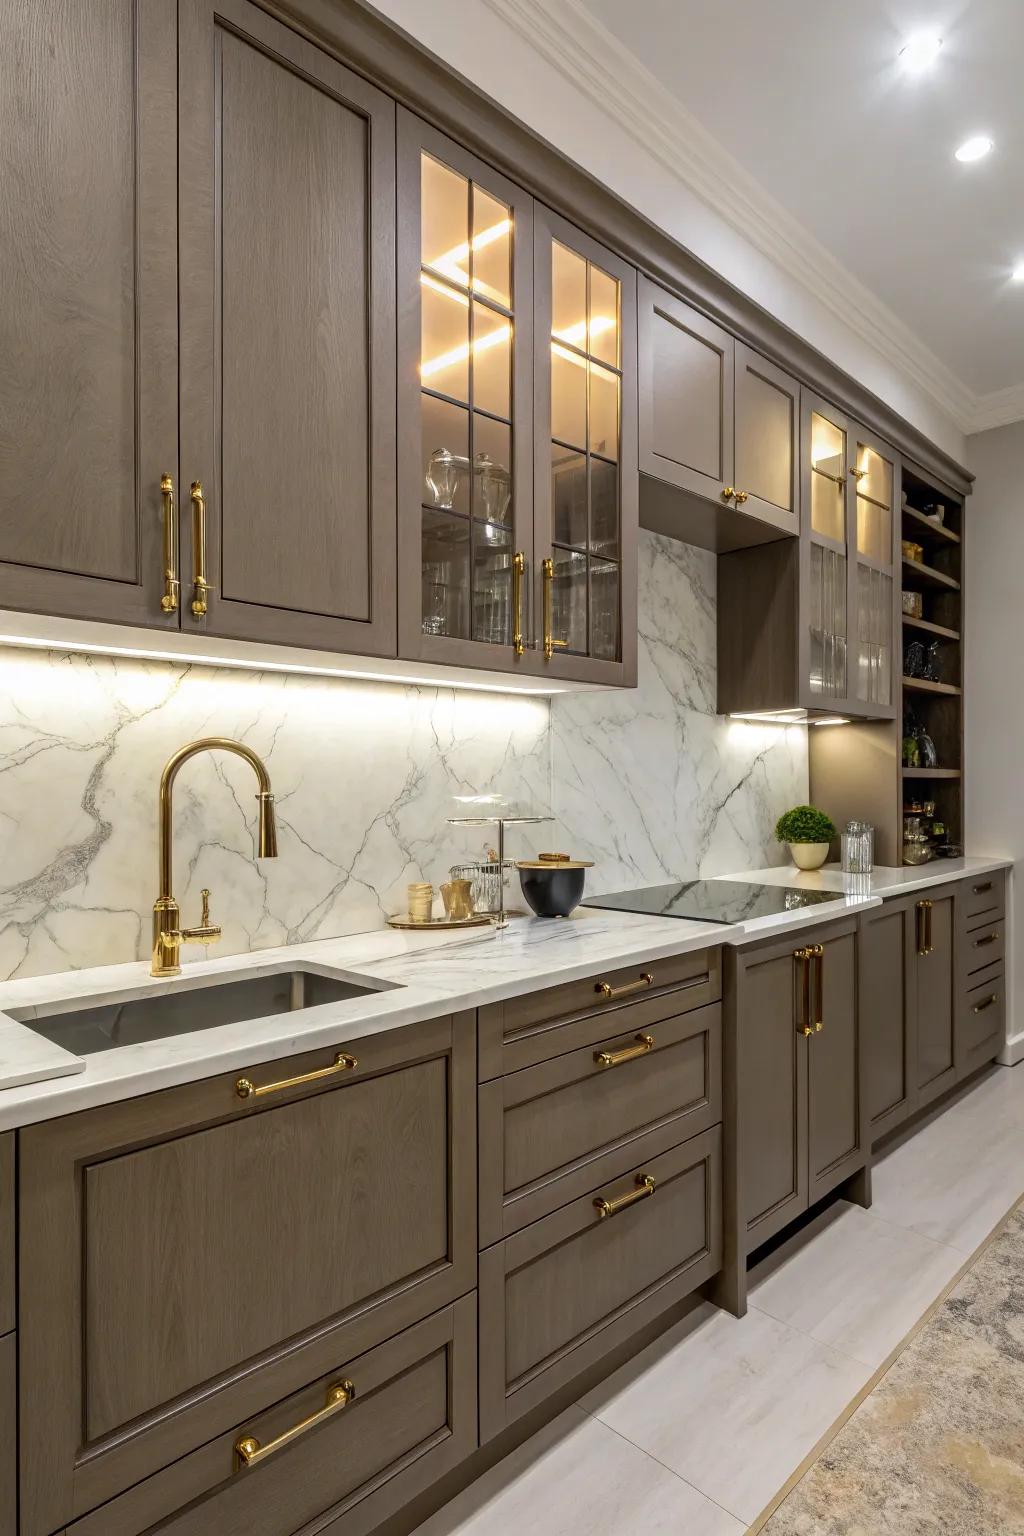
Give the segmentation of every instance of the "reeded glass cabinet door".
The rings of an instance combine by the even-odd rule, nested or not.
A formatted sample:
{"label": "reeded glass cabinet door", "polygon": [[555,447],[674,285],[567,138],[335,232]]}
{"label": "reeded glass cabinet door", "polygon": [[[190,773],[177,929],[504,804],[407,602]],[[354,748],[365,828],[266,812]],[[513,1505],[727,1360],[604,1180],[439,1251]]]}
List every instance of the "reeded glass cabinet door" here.
{"label": "reeded glass cabinet door", "polygon": [[855,462],[851,467],[855,495],[856,537],[856,698],[868,705],[891,706],[894,700],[893,663],[895,558],[894,525],[895,489],[898,474],[893,451],[859,429],[855,435]]}
{"label": "reeded glass cabinet door", "polygon": [[535,580],[537,646],[545,668],[554,675],[631,682],[635,679],[637,494],[636,397],[636,279],[634,270],[564,221],[538,205],[535,215],[536,353],[535,493],[537,570]]}
{"label": "reeded glass cabinet door", "polygon": [[399,395],[400,655],[488,667],[514,669],[525,655],[529,632],[528,571],[532,558],[531,411],[530,407],[532,199],[483,163],[406,112],[399,111]]}
{"label": "reeded glass cabinet door", "polygon": [[809,517],[805,517],[808,545],[805,567],[806,683],[812,703],[844,702],[848,694],[849,580],[847,542],[848,429],[843,417],[812,397],[804,401],[805,480]]}

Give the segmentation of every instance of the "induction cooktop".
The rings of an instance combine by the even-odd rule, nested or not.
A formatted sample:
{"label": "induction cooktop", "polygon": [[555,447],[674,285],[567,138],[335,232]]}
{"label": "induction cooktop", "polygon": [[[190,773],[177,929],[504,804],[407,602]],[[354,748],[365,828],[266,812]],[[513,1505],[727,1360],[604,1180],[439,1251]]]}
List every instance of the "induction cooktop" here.
{"label": "induction cooktop", "polygon": [[844,899],[834,892],[715,879],[662,885],[592,896],[584,902],[586,906],[634,913],[724,924],[734,924],[756,918],[777,915]]}

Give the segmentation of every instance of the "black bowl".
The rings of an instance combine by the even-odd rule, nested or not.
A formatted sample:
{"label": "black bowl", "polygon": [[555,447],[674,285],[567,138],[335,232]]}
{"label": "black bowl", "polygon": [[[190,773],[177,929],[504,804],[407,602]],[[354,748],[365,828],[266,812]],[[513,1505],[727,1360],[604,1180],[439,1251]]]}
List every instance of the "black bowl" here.
{"label": "black bowl", "polygon": [[535,914],[540,917],[568,917],[580,903],[584,889],[586,870],[582,868],[566,868],[554,864],[546,868],[521,868],[519,873],[522,892],[527,902]]}

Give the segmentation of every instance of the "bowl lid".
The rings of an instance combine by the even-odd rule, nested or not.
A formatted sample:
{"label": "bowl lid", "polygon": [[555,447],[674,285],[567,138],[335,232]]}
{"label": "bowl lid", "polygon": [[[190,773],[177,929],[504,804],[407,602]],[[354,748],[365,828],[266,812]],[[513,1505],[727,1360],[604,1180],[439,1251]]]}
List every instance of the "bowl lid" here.
{"label": "bowl lid", "polygon": [[556,853],[540,853],[536,860],[522,860],[516,861],[516,867],[520,869],[538,870],[583,869],[593,867],[594,861],[586,860],[574,860],[568,854]]}

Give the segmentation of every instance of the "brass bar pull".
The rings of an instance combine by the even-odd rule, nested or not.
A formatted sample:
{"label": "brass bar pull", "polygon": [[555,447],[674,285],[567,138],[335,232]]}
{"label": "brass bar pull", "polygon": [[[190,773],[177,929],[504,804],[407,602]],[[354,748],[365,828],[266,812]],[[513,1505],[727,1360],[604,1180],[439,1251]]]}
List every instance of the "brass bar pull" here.
{"label": "brass bar pull", "polygon": [[923,958],[931,953],[930,942],[931,938],[930,921],[930,913],[933,903],[927,899],[916,902],[917,922],[917,955]]}
{"label": "brass bar pull", "polygon": [[523,580],[525,569],[525,554],[518,550],[513,557],[512,572],[513,641],[513,649],[515,656],[520,657],[525,653],[525,644],[523,630]]}
{"label": "brass bar pull", "polygon": [[983,1012],[998,1002],[998,994],[992,994],[986,999],[972,1008],[973,1013],[978,1014]]}
{"label": "brass bar pull", "polygon": [[974,941],[974,947],[985,947],[998,941],[1000,936],[998,932],[993,932]]}
{"label": "brass bar pull", "polygon": [[933,902],[930,900],[926,900],[926,955],[931,955],[933,951]]}
{"label": "brass bar pull", "polygon": [[654,1048],[655,1042],[654,1037],[649,1034],[642,1033],[635,1036],[635,1044],[613,1052],[609,1051],[594,1052],[594,1061],[597,1066],[604,1068],[611,1068],[633,1060],[648,1053]]}
{"label": "brass bar pull", "polygon": [[811,962],[813,951],[811,947],[804,947],[794,951],[793,957],[800,969],[801,1011],[797,1021],[798,1032],[807,1037],[813,1034],[814,1030],[810,1022],[811,1006]]}
{"label": "brass bar pull", "polygon": [[553,559],[547,558],[542,562],[543,586],[543,628],[544,632],[543,649],[545,660],[550,661],[555,649],[568,647],[568,640],[555,639],[553,635]]}
{"label": "brass bar pull", "polygon": [[978,895],[986,893],[992,890],[993,886],[993,881],[989,881],[973,886],[973,894]]}
{"label": "brass bar pull", "polygon": [[656,1180],[650,1174],[636,1174],[637,1189],[610,1201],[602,1197],[595,1198],[593,1204],[601,1220],[615,1215],[639,1201],[649,1197],[655,1192]]}
{"label": "brass bar pull", "polygon": [[257,1086],[250,1080],[244,1077],[236,1081],[236,1093],[243,1101],[286,1090],[354,1070],[358,1065],[358,1059],[344,1052],[338,1052],[333,1063],[329,1066],[287,1079]]}
{"label": "brass bar pull", "polygon": [[234,1449],[243,1468],[252,1467],[282,1449],[309,1430],[333,1417],[348,1405],[356,1395],[355,1385],[349,1380],[343,1380],[327,1387],[325,1406],[274,1438],[264,1444],[251,1435],[243,1435],[236,1441]]}
{"label": "brass bar pull", "polygon": [[603,997],[607,1001],[617,999],[646,989],[654,985],[654,978],[653,973],[645,972],[635,981],[615,987],[607,981],[601,981],[595,984],[595,992]]}
{"label": "brass bar pull", "polygon": [[817,1000],[814,1012],[813,1026],[816,1033],[822,1032],[824,1026],[823,1022],[824,1004],[824,963],[825,947],[821,944],[817,944],[811,947],[812,962],[817,961]]}
{"label": "brass bar pull", "polygon": [[165,474],[161,476],[160,491],[162,500],[163,532],[164,593],[161,599],[161,609],[167,613],[178,610],[180,587],[178,575],[178,523],[172,475]]}
{"label": "brass bar pull", "polygon": [[193,596],[190,609],[195,617],[203,617],[207,612],[207,596],[209,584],[206,578],[206,501],[200,481],[193,481],[191,487],[191,498],[193,509]]}

